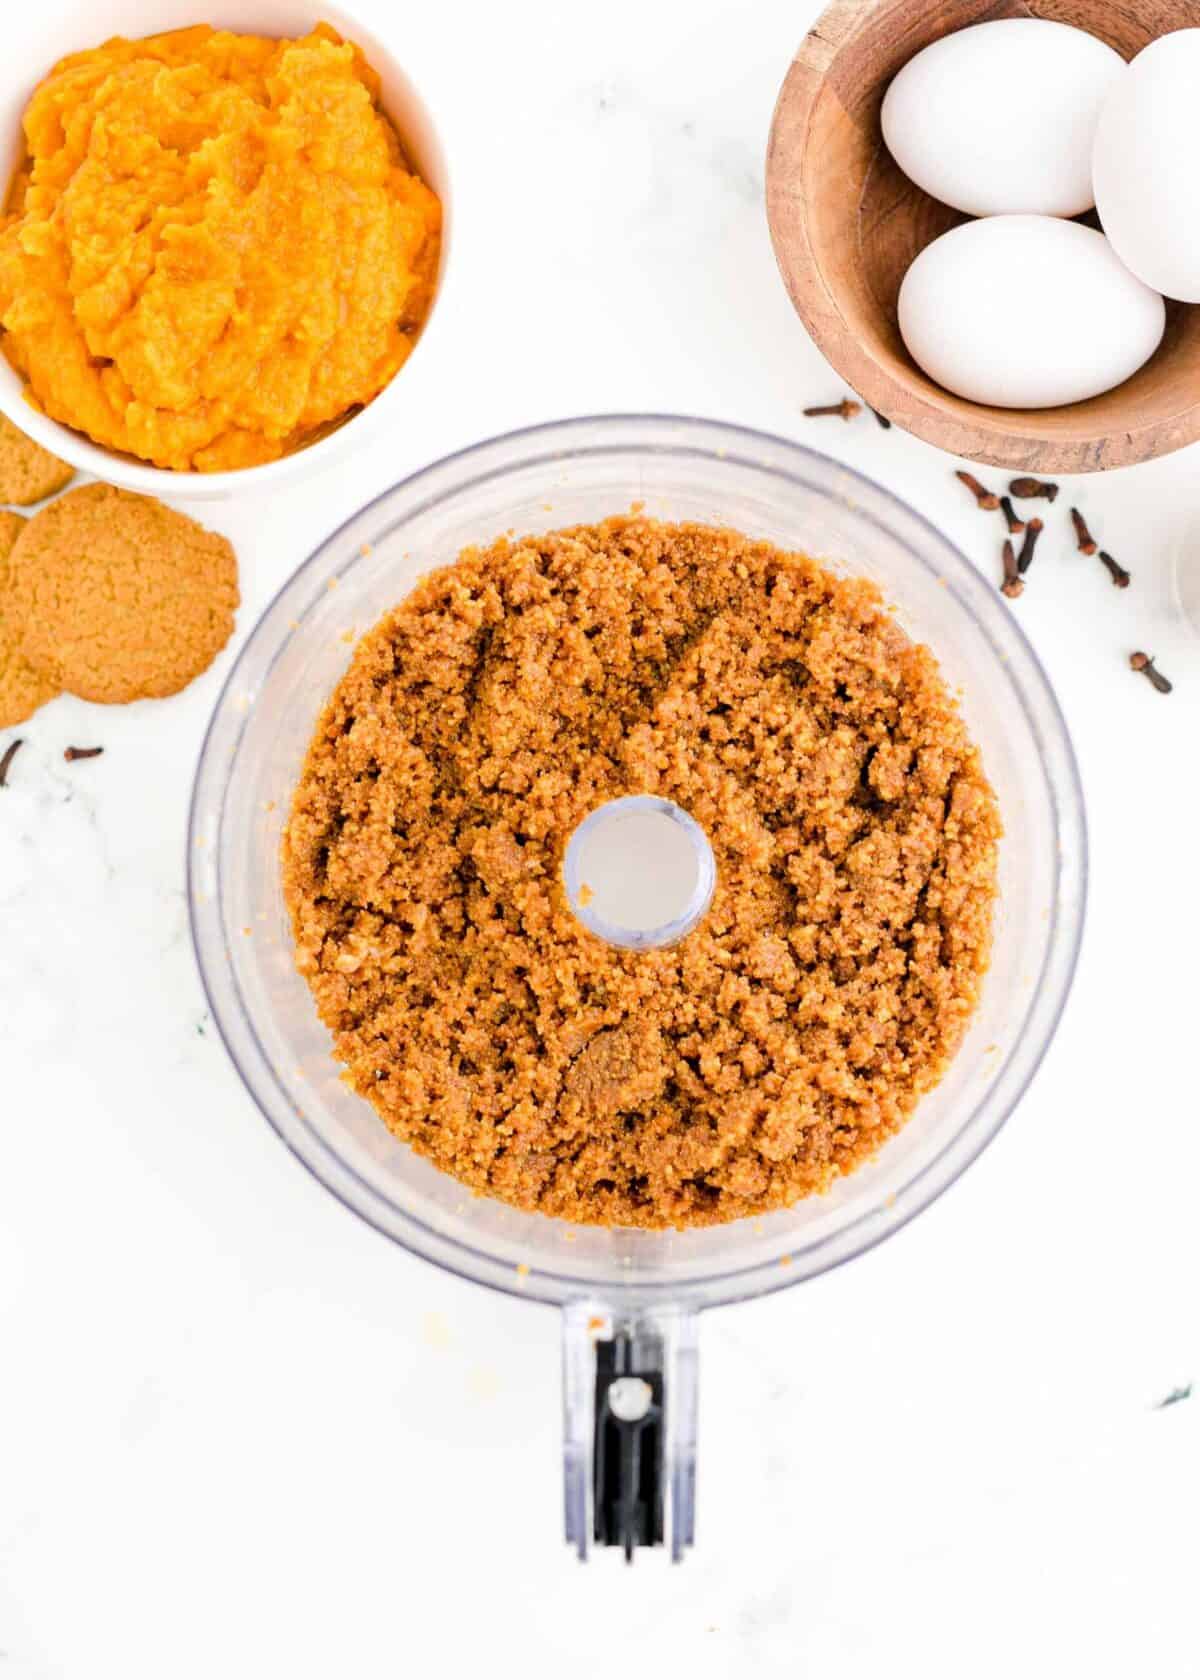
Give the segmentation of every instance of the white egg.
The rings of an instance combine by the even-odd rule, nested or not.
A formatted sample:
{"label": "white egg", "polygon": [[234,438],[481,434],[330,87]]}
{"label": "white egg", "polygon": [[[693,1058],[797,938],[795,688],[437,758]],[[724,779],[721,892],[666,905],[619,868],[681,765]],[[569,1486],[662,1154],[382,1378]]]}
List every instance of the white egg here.
{"label": "white egg", "polygon": [[1102,234],[1076,223],[1049,217],[1014,214],[969,222],[942,235],[917,256],[904,278],[898,300],[899,329],[912,358],[937,384],[971,401],[1000,407],[1042,408],[1086,400],[1123,382],[1153,354],[1165,330],[1164,300],[1127,270]]}
{"label": "white egg", "polygon": [[897,74],[884,96],[881,119],[885,144],[905,174],[932,197],[970,214],[1031,213],[1072,217],[1092,207],[1091,155],[1096,122],[1104,97],[1124,69],[1123,61],[1107,44],[1081,30],[1052,21],[1016,17],[985,22],[945,35],[916,54]]}
{"label": "white egg", "polygon": [[1106,233],[1123,262],[1142,280],[1172,298],[1200,303],[1200,28],[1169,33],[1152,42],[1128,65],[1106,99],[1097,126],[1093,162],[1096,205]]}

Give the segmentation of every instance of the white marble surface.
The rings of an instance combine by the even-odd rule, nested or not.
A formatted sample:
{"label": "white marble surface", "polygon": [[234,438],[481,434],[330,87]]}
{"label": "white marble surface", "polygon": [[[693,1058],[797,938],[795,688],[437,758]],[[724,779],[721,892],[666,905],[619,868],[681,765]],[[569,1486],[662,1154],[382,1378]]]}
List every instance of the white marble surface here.
{"label": "white marble surface", "polygon": [[[1059,688],[1083,765],[1093,836],[1093,897],[1082,968],[1065,1021],[1033,1089],[986,1156],[944,1200],[883,1248],[828,1278],[704,1322],[698,1546],[687,1564],[575,1564],[559,1542],[558,1329],[553,1311],[487,1294],[395,1251],[339,1208],[286,1154],[251,1107],[208,1023],[184,925],[183,832],[192,761],[230,654],[179,700],[110,711],[63,699],[35,718],[0,801],[0,1676],[21,1680],[193,1680],[267,1673],[295,1680],[490,1671],[599,1676],[629,1663],[696,1674],[843,1677],[1200,1674],[1195,1615],[1200,1396],[1160,1411],[1155,1403],[1200,1376],[1197,1029],[1200,646],[1169,620],[1168,544],[1200,511],[1200,453],[1069,487],[1136,580],[1122,597],[1093,563],[1047,541],[1020,614]],[[898,432],[799,416],[843,389],[805,338],[777,282],[762,211],[763,145],[776,88],[815,6],[808,0],[606,0],[604,6],[456,1],[405,17],[406,58],[442,111],[459,172],[454,322],[395,436],[332,477],[211,515],[238,542],[245,593],[238,638],[312,543],[375,491],[439,454],[496,431],[554,416],[641,407],[718,415],[800,437],[857,465],[907,497],[990,569],[995,535],[950,477],[952,462]],[[1178,687],[1165,701],[1123,667],[1132,645],[1154,650]],[[65,744],[104,744],[102,760],[65,766]],[[386,0],[360,0],[363,16],[394,13]]]}

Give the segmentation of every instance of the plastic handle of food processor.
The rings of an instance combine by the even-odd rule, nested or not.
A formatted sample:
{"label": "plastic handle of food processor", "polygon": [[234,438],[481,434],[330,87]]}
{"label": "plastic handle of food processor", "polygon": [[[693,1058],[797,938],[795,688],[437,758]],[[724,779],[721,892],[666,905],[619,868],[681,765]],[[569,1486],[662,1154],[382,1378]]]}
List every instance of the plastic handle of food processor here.
{"label": "plastic handle of food processor", "polygon": [[698,1352],[698,1315],[690,1305],[619,1306],[581,1297],[563,1308],[564,1506],[566,1539],[583,1561],[593,1546],[619,1546],[629,1562],[640,1546],[667,1546],[673,1561],[681,1561],[694,1533]]}

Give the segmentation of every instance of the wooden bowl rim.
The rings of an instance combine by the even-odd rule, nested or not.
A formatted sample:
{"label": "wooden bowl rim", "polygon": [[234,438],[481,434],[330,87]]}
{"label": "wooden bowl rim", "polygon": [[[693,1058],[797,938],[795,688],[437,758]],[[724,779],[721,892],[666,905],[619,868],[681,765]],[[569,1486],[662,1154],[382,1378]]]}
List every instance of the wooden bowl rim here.
{"label": "wooden bowl rim", "polygon": [[[969,419],[953,407],[939,405],[916,386],[892,376],[857,340],[827,279],[810,237],[802,192],[788,182],[805,173],[813,118],[829,71],[842,49],[883,13],[909,8],[912,0],[833,0],[804,37],[786,74],[773,113],[766,158],[766,204],[769,229],[778,268],[793,306],[811,337],[834,368],[868,404],[905,429],[948,452],[993,466],[1056,472],[1099,471],[1149,460],[1183,448],[1200,438],[1200,400],[1187,403],[1174,414],[1112,428],[1111,416],[1104,432],[1081,424],[1076,437],[1054,437],[1023,432],[1005,425],[1003,412],[972,404]],[[785,127],[792,140],[785,155],[781,137]],[[965,402],[947,393],[950,403]],[[1065,414],[1067,407],[1044,412]],[[1086,413],[1087,404],[1071,405]]]}

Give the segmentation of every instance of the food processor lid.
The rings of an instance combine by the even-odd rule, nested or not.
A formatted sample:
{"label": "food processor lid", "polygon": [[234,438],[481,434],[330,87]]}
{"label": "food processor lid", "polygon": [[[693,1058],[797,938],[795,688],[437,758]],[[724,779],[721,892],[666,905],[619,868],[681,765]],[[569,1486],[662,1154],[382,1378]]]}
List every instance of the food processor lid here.
{"label": "food processor lid", "polygon": [[[219,698],[200,758],[190,818],[189,903],[197,957],[218,1026],[248,1087],[283,1140],[338,1199],[394,1240],[451,1271],[525,1297],[561,1304],[604,1288],[644,1301],[728,1302],[784,1287],[836,1265],[881,1241],[934,1199],[986,1145],[1024,1090],[1052,1035],[1075,968],[1086,889],[1086,838],[1078,772],[1061,712],[1030,643],[996,592],[943,536],[891,494],[842,465],[785,439],[715,422],[668,416],[615,415],[553,423],[494,439],[433,464],[386,492],[330,536],[283,587],[250,634]],[[1019,1009],[1007,1009],[983,1094],[958,1097],[938,1148],[900,1171],[861,1169],[799,1222],[791,1212],[698,1232],[602,1232],[474,1203],[421,1162],[390,1169],[403,1146],[372,1136],[360,1148],[314,1111],[315,1083],[345,1104],[323,1049],[298,1076],[289,1037],[272,1031],[270,988],[297,981],[285,950],[251,972],[265,941],[258,917],[279,921],[276,901],[262,902],[262,859],[277,851],[283,810],[320,705],[349,658],[345,623],[359,602],[377,615],[445,554],[518,524],[530,530],[608,515],[633,495],[656,517],[741,525],[748,533],[801,547],[881,582],[890,603],[920,596],[920,613],[938,616],[936,642],[958,666],[947,673],[982,696],[1025,754],[1020,869],[1034,870],[1044,944],[1020,979]],[[883,1152],[890,1163],[902,1157],[912,1122]]]}

